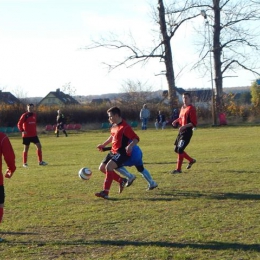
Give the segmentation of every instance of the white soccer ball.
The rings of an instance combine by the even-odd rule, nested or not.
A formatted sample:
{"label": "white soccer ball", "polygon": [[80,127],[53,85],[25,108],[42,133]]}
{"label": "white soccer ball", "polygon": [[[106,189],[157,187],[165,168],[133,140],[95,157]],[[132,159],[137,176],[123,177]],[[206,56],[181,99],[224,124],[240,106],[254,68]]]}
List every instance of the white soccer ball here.
{"label": "white soccer ball", "polygon": [[80,169],[78,173],[80,179],[85,180],[89,180],[92,174],[92,172],[89,168],[85,167],[84,167]]}

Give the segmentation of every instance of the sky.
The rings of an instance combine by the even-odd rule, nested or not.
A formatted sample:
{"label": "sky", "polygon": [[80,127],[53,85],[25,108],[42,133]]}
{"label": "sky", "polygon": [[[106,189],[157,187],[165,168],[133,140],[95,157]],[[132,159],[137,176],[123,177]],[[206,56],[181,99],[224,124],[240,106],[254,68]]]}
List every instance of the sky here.
{"label": "sky", "polygon": [[[154,59],[144,66],[137,65],[131,68],[121,67],[109,73],[104,63],[112,64],[123,59],[127,53],[103,49],[85,50],[84,46],[89,46],[93,41],[102,38],[108,39],[112,33],[117,35],[120,40],[129,40],[128,34],[132,33],[139,47],[151,47],[155,35],[152,30],[158,30],[151,16],[151,0],[60,0],[0,0],[0,90],[11,92],[18,97],[44,97],[50,92],[69,84],[75,91],[75,95],[93,95],[122,92],[126,81],[140,82],[153,90],[167,90],[167,83],[165,77],[159,73],[165,69],[164,64]],[[185,68],[176,80],[176,86],[186,89],[195,88],[211,88],[210,75],[203,77],[196,72],[191,72],[189,68],[197,58],[197,54],[190,48],[192,40],[196,36],[191,30],[191,26],[186,25],[173,42],[173,53],[175,74],[184,67]],[[223,87],[249,86],[255,79],[252,73],[245,73],[241,71],[236,77],[226,80]],[[199,17],[196,22],[200,25],[204,23],[203,17]],[[157,5],[157,0],[153,3]]]}

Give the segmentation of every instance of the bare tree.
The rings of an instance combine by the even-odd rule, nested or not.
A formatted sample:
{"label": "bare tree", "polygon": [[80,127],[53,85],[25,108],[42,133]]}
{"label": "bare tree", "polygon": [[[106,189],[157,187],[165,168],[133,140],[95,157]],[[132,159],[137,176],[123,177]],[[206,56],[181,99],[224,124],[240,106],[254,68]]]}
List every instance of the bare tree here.
{"label": "bare tree", "polygon": [[[139,63],[145,64],[152,58],[157,58],[161,62],[165,64],[166,71],[163,73],[166,77],[168,85],[168,96],[170,103],[170,110],[177,106],[176,88],[175,81],[174,64],[172,56],[172,52],[171,41],[177,31],[182,24],[187,21],[199,15],[197,14],[189,16],[188,12],[191,5],[193,7],[192,0],[187,1],[184,5],[184,7],[179,8],[177,12],[171,12],[171,7],[166,7],[163,0],[158,0],[158,4],[157,9],[154,9],[154,21],[159,25],[159,29],[157,33],[158,39],[155,39],[154,44],[150,49],[141,50],[138,46],[135,45],[135,41],[132,39],[133,44],[127,44],[115,38],[110,39],[112,40],[104,39],[99,41],[95,41],[89,46],[84,47],[88,50],[101,47],[120,50],[124,49],[127,56],[121,61],[114,64],[106,64],[111,71],[123,65],[129,68]],[[183,15],[184,9],[187,15]]]}
{"label": "bare tree", "polygon": [[259,75],[259,63],[256,59],[259,55],[259,31],[260,9],[260,2],[247,0],[202,0],[197,4],[203,10],[202,14],[207,21],[212,33],[212,45],[210,49],[204,48],[201,53],[201,58],[196,65],[198,67],[206,64],[205,59],[207,55],[213,54],[214,70],[214,81],[216,92],[216,108],[217,114],[221,112],[223,107],[223,78],[234,77],[229,73],[233,73],[242,69],[250,71],[255,74]]}
{"label": "bare tree", "polygon": [[75,87],[71,86],[71,82],[69,82],[65,84],[62,86],[62,92],[66,93],[71,96],[75,95],[76,94],[76,90]]}
{"label": "bare tree", "polygon": [[130,80],[126,80],[122,86],[122,95],[120,95],[122,100],[131,106],[135,106],[134,107],[139,109],[143,104],[147,102],[147,100],[151,99],[152,91],[152,87],[146,83],[142,83],[140,80],[135,81],[128,79]]}

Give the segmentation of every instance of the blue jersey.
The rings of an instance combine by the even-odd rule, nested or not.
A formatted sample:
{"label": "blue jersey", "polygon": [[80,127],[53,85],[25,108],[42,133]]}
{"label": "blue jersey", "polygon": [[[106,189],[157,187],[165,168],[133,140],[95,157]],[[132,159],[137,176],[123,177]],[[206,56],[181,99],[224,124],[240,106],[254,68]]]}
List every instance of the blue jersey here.
{"label": "blue jersey", "polygon": [[135,145],[132,150],[131,156],[128,160],[124,162],[122,166],[130,166],[128,167],[135,166],[139,166],[143,165],[142,156],[142,152],[139,146]]}

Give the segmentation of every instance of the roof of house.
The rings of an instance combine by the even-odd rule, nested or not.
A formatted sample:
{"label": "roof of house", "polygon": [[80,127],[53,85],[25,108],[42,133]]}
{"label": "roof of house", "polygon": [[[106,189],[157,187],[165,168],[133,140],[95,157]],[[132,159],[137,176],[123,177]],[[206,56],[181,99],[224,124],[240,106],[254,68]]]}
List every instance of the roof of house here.
{"label": "roof of house", "polygon": [[188,91],[191,95],[192,99],[197,102],[206,102],[211,100],[212,98],[212,90],[210,89],[204,89],[202,90],[192,90]]}
{"label": "roof of house", "polygon": [[49,94],[45,96],[39,103],[39,106],[44,100],[45,99],[49,97],[49,96],[53,96],[58,99],[65,105],[75,105],[80,103],[75,99],[69,95],[64,93],[65,92],[60,91],[60,89],[55,90],[57,91],[52,91],[48,93]]}
{"label": "roof of house", "polygon": [[10,104],[10,105],[14,104],[18,104],[22,102],[11,93],[10,92],[6,92],[0,91],[0,103]]}

